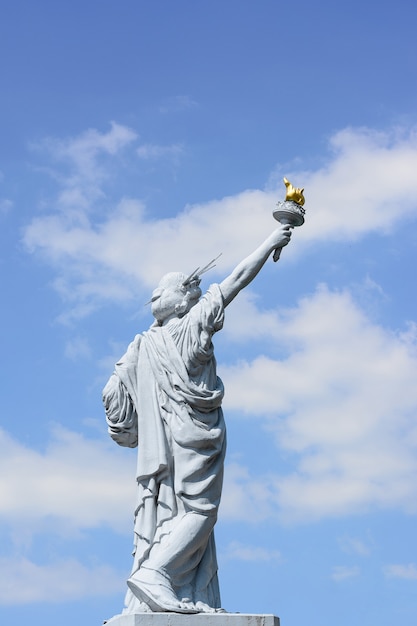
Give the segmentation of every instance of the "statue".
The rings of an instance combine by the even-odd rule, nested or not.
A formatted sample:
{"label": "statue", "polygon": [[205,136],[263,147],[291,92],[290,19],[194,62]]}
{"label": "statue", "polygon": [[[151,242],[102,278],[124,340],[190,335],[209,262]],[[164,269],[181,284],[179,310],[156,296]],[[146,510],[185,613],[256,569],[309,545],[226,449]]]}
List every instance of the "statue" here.
{"label": "statue", "polygon": [[118,363],[102,394],[110,436],[121,446],[135,447],[139,444],[137,472],[137,497],[134,528],[134,562],[128,585],[124,614],[149,612],[204,613],[221,612],[213,528],[216,521],[221,496],[226,439],[224,420],[221,405],[224,391],[222,383],[216,372],[216,363],[213,351],[212,336],[223,327],[224,310],[244,287],[254,279],[272,252],[288,244],[291,236],[291,224],[280,224],[276,230],[250,255],[237,265],[230,275],[219,284],[213,284],[203,296],[200,287],[200,275],[209,268],[197,269],[190,276],[177,272],[166,274],[152,294],[151,307],[155,321],[148,331],[136,336]]}

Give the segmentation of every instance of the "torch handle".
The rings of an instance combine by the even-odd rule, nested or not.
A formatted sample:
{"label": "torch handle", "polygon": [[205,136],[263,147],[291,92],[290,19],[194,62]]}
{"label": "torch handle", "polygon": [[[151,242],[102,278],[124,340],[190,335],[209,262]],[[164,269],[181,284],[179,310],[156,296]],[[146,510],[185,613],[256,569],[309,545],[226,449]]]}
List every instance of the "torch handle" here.
{"label": "torch handle", "polygon": [[282,248],[276,248],[274,251],[273,257],[273,261],[276,262],[279,260],[281,254]]}
{"label": "torch handle", "polygon": [[[279,247],[274,250],[273,257],[273,261],[276,262],[279,260],[281,254],[282,248],[283,247]],[[289,224],[292,226],[294,226],[293,222],[290,220],[283,217],[279,220],[278,220],[281,224],[286,225],[284,224]]]}

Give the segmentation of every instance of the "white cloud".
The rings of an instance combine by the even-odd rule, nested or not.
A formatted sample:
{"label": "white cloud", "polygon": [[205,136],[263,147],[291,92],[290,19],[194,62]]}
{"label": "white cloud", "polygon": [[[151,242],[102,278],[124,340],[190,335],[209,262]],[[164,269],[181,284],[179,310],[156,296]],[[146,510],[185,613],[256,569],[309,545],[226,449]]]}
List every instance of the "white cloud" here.
{"label": "white cloud", "polygon": [[237,560],[253,562],[264,562],[273,561],[277,563],[282,561],[281,553],[276,550],[272,550],[257,546],[252,546],[240,543],[241,542],[234,541],[228,545],[224,552],[221,553],[222,558],[233,560]]}
{"label": "white cloud", "polygon": [[105,154],[114,156],[121,150],[137,138],[137,134],[131,129],[112,121],[110,131],[102,133],[95,129],[89,129],[78,136],[63,140],[52,138],[47,138],[40,144],[31,147],[38,150],[45,149],[57,160],[69,163],[73,168],[77,176],[89,179],[94,178],[95,180],[100,172],[97,161],[100,155]]}
{"label": "white cloud", "polygon": [[135,498],[135,465],[132,451],[118,449],[109,438],[109,443],[99,440],[90,439],[56,426],[44,452],[39,452],[20,443],[3,431],[0,432],[0,519],[16,527],[23,526],[27,529],[40,530],[47,521],[48,528],[57,533],[106,525],[118,532],[128,532]]}
{"label": "white cloud", "polygon": [[0,578],[2,582],[0,589],[0,605],[14,605],[38,602],[62,602],[95,596],[105,596],[122,592],[123,588],[123,576],[106,565],[90,567],[82,564],[74,559],[43,565],[36,564],[24,558],[1,558],[0,563]]}
{"label": "white cloud", "polygon": [[[56,158],[68,161],[74,166],[71,175],[64,174],[61,178],[61,191],[56,205],[60,210],[34,218],[25,230],[24,241],[31,253],[42,253],[57,270],[60,280],[75,299],[93,300],[126,298],[145,286],[149,290],[166,271],[173,270],[173,258],[177,267],[186,271],[223,251],[218,270],[224,274],[238,261],[252,250],[273,228],[271,213],[278,197],[284,193],[283,184],[276,190],[246,190],[236,195],[198,205],[188,206],[175,217],[156,220],[147,218],[142,204],[136,199],[111,198],[114,209],[95,223],[89,215],[91,206],[103,197],[102,179],[111,173],[111,163],[105,164],[98,159],[104,154],[113,158],[137,137],[133,130],[114,123],[108,134],[92,130],[68,141],[50,140],[47,144]],[[330,141],[331,154],[326,165],[319,170],[279,173],[294,177],[294,183],[306,186],[307,216],[305,225],[294,234],[295,242],[285,250],[288,259],[301,254],[305,246],[318,241],[349,241],[370,232],[384,232],[408,215],[416,215],[417,179],[417,133],[378,133],[364,129],[347,129],[336,134]],[[150,146],[139,148],[146,157],[177,147]]]}
{"label": "white cloud", "polygon": [[[271,501],[285,519],[311,520],[327,516],[342,515],[366,511],[371,507],[399,509],[415,513],[417,490],[413,477],[417,470],[417,428],[415,420],[417,409],[417,354],[410,335],[397,334],[371,323],[355,303],[348,292],[331,292],[323,286],[316,293],[301,300],[297,308],[276,315],[276,331],[270,334],[278,342],[278,329],[283,343],[292,347],[291,355],[280,362],[264,355],[232,366],[220,365],[220,373],[226,385],[225,409],[249,416],[263,417],[287,461],[294,464],[294,472],[265,479]],[[252,327],[256,318],[252,315],[248,323]]]}
{"label": "white cloud", "polygon": [[183,153],[184,149],[182,145],[176,144],[164,146],[165,145],[149,144],[143,144],[137,149],[137,153],[139,157],[146,160],[163,158],[165,157],[174,158],[174,160],[177,160],[179,156]]}
{"label": "white cloud", "polygon": [[0,215],[6,215],[11,210],[13,206],[13,202],[10,200],[6,198],[0,198]]}
{"label": "white cloud", "polygon": [[331,576],[334,581],[339,582],[348,579],[354,578],[360,575],[360,569],[355,566],[335,566],[332,572],[332,576]]}
{"label": "white cloud", "polygon": [[57,197],[53,202],[56,211],[66,223],[70,223],[81,229],[88,224],[87,215],[97,200],[105,201],[105,194],[102,188],[103,180],[111,177],[112,169],[109,165],[107,159],[113,160],[138,137],[132,129],[111,121],[110,131],[102,133],[95,129],[90,129],[75,137],[64,139],[48,138],[37,144],[30,146],[34,152],[48,155],[52,160],[52,165],[48,168],[42,168],[58,183],[59,191]]}
{"label": "white cloud", "polygon": [[222,332],[224,336],[226,336],[235,342],[244,342],[265,339],[269,341],[282,343],[285,339],[280,327],[281,319],[279,310],[260,308],[261,304],[257,295],[248,288],[240,293],[238,298],[227,310],[227,322]]}
{"label": "white cloud", "polygon": [[395,564],[389,565],[384,568],[384,573],[386,577],[391,578],[397,578],[409,580],[417,580],[417,567],[414,563],[410,563],[406,565],[400,564]]}
{"label": "white cloud", "polygon": [[67,342],[65,348],[65,356],[71,360],[75,360],[89,358],[91,355],[91,348],[89,343],[87,339],[79,337],[75,337]]}
{"label": "white cloud", "polygon": [[189,110],[194,108],[198,106],[198,104],[191,96],[187,95],[178,95],[167,99],[159,108],[160,113],[167,114],[171,113],[175,113]]}
{"label": "white cloud", "polygon": [[[409,131],[397,128],[386,132],[379,132],[366,128],[347,128],[331,136],[329,144],[331,155],[325,166],[317,170],[294,172],[294,182],[306,188],[306,200],[307,216],[306,225],[300,231],[300,238],[312,239],[351,240],[369,232],[381,232],[394,225],[399,219],[416,213],[417,181],[415,174],[417,167],[417,129]],[[293,175],[288,173],[289,178]]]}
{"label": "white cloud", "polygon": [[346,536],[339,540],[339,544],[344,552],[356,554],[363,557],[371,555],[372,549],[369,544],[373,543],[370,541],[364,542],[363,540],[353,537]]}
{"label": "white cloud", "polygon": [[71,214],[46,216],[33,221],[26,231],[25,242],[30,251],[38,250],[54,265],[60,270],[54,286],[65,301],[73,308],[72,315],[76,317],[87,315],[95,308],[95,303],[107,300],[127,302],[138,290],[138,250],[142,244],[151,247],[151,242],[146,239],[153,236],[152,232],[139,234],[143,206],[138,202],[126,199],[121,202],[115,214],[100,226],[95,227],[87,220],[82,224]]}
{"label": "white cloud", "polygon": [[271,480],[261,475],[254,477],[247,468],[237,462],[233,462],[226,465],[224,482],[220,512],[221,519],[232,521],[243,520],[253,523],[261,521],[269,517],[275,513],[274,506],[274,498],[271,491]]}
{"label": "white cloud", "polygon": [[[165,272],[172,270],[173,258],[177,268],[191,271],[196,265],[205,263],[217,253],[223,251],[222,264],[228,266],[249,251],[251,246],[247,245],[247,235],[235,242],[235,250],[231,253],[231,238],[236,232],[232,207],[237,200],[243,222],[246,215],[252,213],[255,206],[261,203],[266,204],[264,192],[246,192],[239,198],[224,199],[209,206],[190,208],[176,218],[145,221],[144,206],[136,200],[123,199],[108,218],[99,224],[94,224],[85,217],[83,223],[72,215],[52,215],[35,218],[25,231],[25,244],[30,251],[42,253],[60,272],[60,284],[66,285],[66,290],[79,298],[91,297],[96,298],[126,299],[126,289],[133,293],[145,285],[150,290]],[[256,241],[261,241],[270,228],[270,215],[266,227],[261,223],[250,227],[255,231]],[[217,232],[215,223],[220,224],[216,216],[223,209],[222,228]]]}

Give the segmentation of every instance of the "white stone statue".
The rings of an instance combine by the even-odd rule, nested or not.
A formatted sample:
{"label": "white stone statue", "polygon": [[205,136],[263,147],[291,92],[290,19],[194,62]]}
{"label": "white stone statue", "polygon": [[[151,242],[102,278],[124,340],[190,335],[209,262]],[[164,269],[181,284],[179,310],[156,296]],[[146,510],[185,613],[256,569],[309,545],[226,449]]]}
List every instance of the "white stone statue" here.
{"label": "white stone statue", "polygon": [[220,284],[215,284],[202,296],[198,269],[189,277],[181,273],[170,273],[164,276],[153,293],[151,306],[155,321],[148,331],[136,336],[116,367],[103,392],[107,421],[111,437],[122,446],[135,447],[139,444],[137,475],[137,498],[134,529],[134,563],[128,586],[125,614],[148,612],[213,613],[221,611],[213,528],[216,521],[221,496],[226,439],[222,409],[223,385],[217,374],[212,341],[212,335],[223,327],[224,309],[256,276],[272,252],[286,245],[290,241],[291,225],[280,226]]}

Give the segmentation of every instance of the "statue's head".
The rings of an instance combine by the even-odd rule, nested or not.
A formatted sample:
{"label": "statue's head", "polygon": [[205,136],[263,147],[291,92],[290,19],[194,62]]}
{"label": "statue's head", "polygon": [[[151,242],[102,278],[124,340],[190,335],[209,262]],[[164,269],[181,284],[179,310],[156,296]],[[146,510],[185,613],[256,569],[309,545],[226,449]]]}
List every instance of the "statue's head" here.
{"label": "statue's head", "polygon": [[153,292],[151,300],[151,306],[152,314],[160,325],[169,318],[174,317],[181,317],[186,314],[199,299],[202,293],[199,286],[200,280],[198,276],[191,278],[180,272],[171,272],[163,276],[157,287]]}

